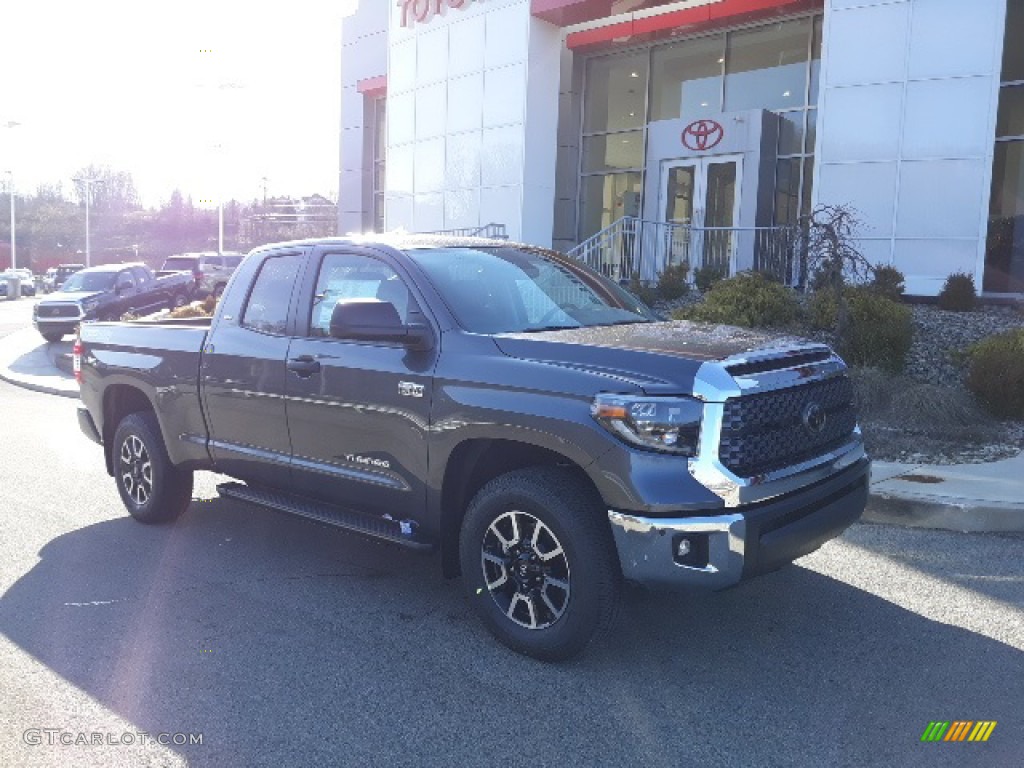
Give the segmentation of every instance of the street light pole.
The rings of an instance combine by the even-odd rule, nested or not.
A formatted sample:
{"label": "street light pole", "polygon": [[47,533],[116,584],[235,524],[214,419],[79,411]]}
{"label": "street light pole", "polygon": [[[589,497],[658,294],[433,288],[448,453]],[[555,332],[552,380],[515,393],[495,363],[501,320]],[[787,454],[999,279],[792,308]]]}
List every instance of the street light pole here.
{"label": "street light pole", "polygon": [[8,170],[9,183],[8,188],[10,200],[10,223],[11,221],[10,234],[11,270],[17,268],[16,253],[15,213],[15,193],[13,177],[13,172]]}
{"label": "street light pole", "polygon": [[[16,260],[16,243],[15,220],[15,194],[13,176],[13,170],[6,170],[9,177],[10,213],[11,226],[10,239],[11,261],[11,270],[15,269],[17,265]],[[10,129],[17,127],[20,123],[9,119],[2,127]]]}
{"label": "street light pole", "polygon": [[86,231],[86,267],[91,267],[90,217],[91,189],[93,184],[98,183],[102,183],[102,179],[96,178],[86,178],[79,177],[74,179],[74,181],[82,183],[85,188]]}

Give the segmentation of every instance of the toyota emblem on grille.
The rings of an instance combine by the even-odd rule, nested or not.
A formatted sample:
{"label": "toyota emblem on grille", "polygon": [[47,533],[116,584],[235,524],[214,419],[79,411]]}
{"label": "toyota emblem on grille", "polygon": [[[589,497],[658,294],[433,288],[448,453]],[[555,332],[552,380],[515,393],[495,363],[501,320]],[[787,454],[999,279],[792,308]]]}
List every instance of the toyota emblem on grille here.
{"label": "toyota emblem on grille", "polygon": [[819,434],[824,430],[827,420],[827,415],[823,408],[816,402],[812,402],[805,407],[802,414],[802,422],[807,431],[815,435]]}

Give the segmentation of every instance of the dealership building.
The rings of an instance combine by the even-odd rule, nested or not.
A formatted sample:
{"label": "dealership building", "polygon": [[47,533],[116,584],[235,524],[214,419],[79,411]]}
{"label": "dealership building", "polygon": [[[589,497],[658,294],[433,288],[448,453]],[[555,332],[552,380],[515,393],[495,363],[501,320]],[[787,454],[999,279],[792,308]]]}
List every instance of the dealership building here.
{"label": "dealership building", "polygon": [[990,296],[1024,293],[1024,0],[361,0],[343,23],[339,231],[501,232],[511,239],[572,252],[616,277],[651,276],[666,264],[686,260],[692,267],[716,261],[728,270],[785,266],[787,280],[793,278],[787,250],[794,224],[819,205],[851,206],[858,213],[858,248],[874,264],[892,264],[905,274],[908,293],[935,296],[950,273],[971,273],[978,288]]}

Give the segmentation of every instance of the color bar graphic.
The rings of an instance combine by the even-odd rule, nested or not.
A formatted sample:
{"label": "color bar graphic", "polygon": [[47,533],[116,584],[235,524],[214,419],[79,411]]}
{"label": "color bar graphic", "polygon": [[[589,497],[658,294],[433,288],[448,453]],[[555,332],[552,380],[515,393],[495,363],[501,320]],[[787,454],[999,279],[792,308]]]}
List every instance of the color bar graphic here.
{"label": "color bar graphic", "polygon": [[976,742],[983,742],[988,741],[998,721],[931,721],[928,725],[920,738],[920,742],[961,742],[965,741]]}

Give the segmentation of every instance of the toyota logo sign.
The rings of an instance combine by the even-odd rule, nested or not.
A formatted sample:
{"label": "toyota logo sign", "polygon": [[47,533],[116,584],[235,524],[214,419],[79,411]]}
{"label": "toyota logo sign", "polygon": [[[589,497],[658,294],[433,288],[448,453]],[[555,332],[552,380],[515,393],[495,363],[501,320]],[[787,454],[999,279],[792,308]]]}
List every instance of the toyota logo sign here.
{"label": "toyota logo sign", "polygon": [[724,128],[716,121],[709,119],[701,119],[688,124],[682,134],[682,144],[693,151],[705,151],[713,148],[719,144],[724,137]]}

